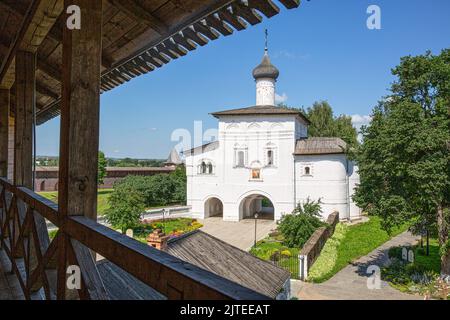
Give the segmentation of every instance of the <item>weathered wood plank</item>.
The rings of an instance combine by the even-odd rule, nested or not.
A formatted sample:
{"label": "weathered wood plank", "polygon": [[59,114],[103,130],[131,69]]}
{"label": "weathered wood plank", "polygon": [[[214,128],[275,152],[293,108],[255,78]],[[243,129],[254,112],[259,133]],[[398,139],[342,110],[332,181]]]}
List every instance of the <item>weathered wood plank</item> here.
{"label": "weathered wood plank", "polygon": [[269,298],[235,283],[183,261],[166,253],[150,247],[115,231],[81,216],[75,216],[68,219],[65,227],[68,234],[107,259],[164,295],[171,299],[177,298],[188,299],[229,299],[262,300]]}
{"label": "weathered wood plank", "polygon": [[8,142],[9,124],[10,102],[10,89],[0,89],[0,177],[6,177],[8,169]]}
{"label": "weathered wood plank", "polygon": [[36,54],[31,52],[19,51],[16,56],[16,106],[15,129],[14,184],[33,189],[32,180],[33,128],[33,114],[35,106],[35,81],[36,59]]}

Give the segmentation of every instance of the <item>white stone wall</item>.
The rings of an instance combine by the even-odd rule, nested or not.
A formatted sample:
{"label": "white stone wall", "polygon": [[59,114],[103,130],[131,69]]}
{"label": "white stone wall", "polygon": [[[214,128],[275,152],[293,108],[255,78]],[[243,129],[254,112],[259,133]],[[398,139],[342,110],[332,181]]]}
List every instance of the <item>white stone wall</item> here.
{"label": "white stone wall", "polygon": [[[317,201],[320,197],[322,204],[322,215],[325,220],[328,215],[334,211],[340,212],[340,219],[346,219],[359,216],[360,211],[351,200],[351,196],[353,193],[353,187],[359,178],[352,162],[347,160],[346,154],[331,154],[329,155],[312,155],[296,156],[295,175],[296,173],[296,202],[305,202],[308,197],[312,200]],[[309,174],[306,172],[309,167]],[[352,176],[348,176],[347,171]]]}
{"label": "white stone wall", "polygon": [[[296,203],[305,201],[309,196],[313,201],[321,198],[323,218],[335,210],[339,211],[341,219],[359,217],[360,211],[350,199],[354,187],[359,180],[356,167],[342,154],[333,155],[293,156],[297,139],[307,134],[306,125],[294,116],[284,116],[276,115],[262,116],[224,116],[219,119],[219,143],[216,149],[186,157],[186,163],[188,179],[187,192],[187,204],[192,206],[193,217],[205,218],[205,202],[212,197],[219,199],[223,205],[223,219],[229,221],[237,221],[244,218],[242,209],[251,207],[250,203],[244,200],[256,195],[267,197],[274,204],[274,214],[276,221],[284,214],[291,213]],[[199,174],[198,167],[202,161],[213,164],[213,174]],[[237,152],[244,152],[244,166],[239,168]],[[252,171],[260,168],[260,179],[252,179]],[[273,151],[273,164],[269,166],[268,149]],[[309,167],[309,174],[305,173],[305,167]]]}

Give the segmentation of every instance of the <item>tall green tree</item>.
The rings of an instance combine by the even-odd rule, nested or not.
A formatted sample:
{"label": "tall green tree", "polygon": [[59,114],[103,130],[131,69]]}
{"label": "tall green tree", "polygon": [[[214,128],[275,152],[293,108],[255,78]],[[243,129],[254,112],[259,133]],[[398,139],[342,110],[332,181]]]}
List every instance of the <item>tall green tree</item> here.
{"label": "tall green tree", "polygon": [[99,151],[98,154],[98,184],[100,185],[104,183],[104,179],[106,176],[106,171],[107,161],[105,155],[102,151]]}
{"label": "tall green tree", "polygon": [[356,154],[361,180],[354,197],[357,204],[370,214],[382,216],[384,229],[389,230],[392,226],[407,222],[417,231],[425,228],[438,237],[441,249],[441,270],[443,275],[450,275],[449,213],[450,195],[450,154],[449,149],[450,130],[450,50],[444,50],[438,57],[428,53],[415,57],[410,56],[402,58],[400,65],[391,71],[398,78],[392,86],[390,96],[374,108],[371,125],[362,129],[363,141]]}
{"label": "tall green tree", "polygon": [[303,111],[311,122],[311,124],[308,129],[308,136],[313,137],[338,137],[342,139],[351,147],[356,147],[358,143],[357,138],[357,130],[353,127],[350,116],[342,115],[338,116],[334,116],[332,108],[327,101],[323,101],[319,102],[315,102],[312,107],[310,107]]}

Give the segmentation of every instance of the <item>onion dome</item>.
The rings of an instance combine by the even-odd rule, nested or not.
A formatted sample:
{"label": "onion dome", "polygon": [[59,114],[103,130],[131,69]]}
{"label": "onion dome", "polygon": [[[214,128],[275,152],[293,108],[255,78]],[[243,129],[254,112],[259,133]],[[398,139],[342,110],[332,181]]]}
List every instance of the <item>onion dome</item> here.
{"label": "onion dome", "polygon": [[279,75],[279,71],[275,66],[271,64],[270,59],[266,50],[263,58],[261,63],[253,70],[253,76],[256,80],[262,78],[270,78],[275,80],[277,79]]}

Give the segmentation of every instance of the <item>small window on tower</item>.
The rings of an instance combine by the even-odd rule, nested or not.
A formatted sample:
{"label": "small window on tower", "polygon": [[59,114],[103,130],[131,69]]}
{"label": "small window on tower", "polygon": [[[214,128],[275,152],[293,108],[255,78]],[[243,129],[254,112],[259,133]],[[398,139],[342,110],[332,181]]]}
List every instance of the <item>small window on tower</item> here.
{"label": "small window on tower", "polygon": [[310,175],[311,174],[311,170],[310,167],[305,167],[304,170],[304,174],[306,175]]}

